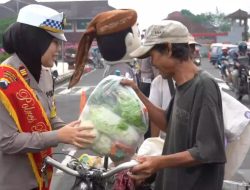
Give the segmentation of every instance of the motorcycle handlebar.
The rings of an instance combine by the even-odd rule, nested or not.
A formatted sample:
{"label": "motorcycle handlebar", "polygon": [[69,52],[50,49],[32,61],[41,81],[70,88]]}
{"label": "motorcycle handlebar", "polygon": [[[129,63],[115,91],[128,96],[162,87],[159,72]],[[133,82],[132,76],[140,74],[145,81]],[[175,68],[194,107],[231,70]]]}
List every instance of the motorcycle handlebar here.
{"label": "motorcycle handlebar", "polygon": [[80,173],[79,172],[68,167],[64,165],[59,162],[48,156],[44,159],[44,161],[45,163],[50,165],[58,169],[63,171],[64,172],[68,174],[76,177],[80,177]]}
{"label": "motorcycle handlebar", "polygon": [[103,173],[102,177],[105,178],[111,177],[112,176],[117,173],[119,173],[119,172],[133,167],[139,164],[138,163],[136,160],[131,160],[131,161],[123,163],[115,167],[115,168]]}
{"label": "motorcycle handlebar", "polygon": [[[70,168],[69,167],[64,165],[59,162],[48,156],[44,159],[44,160],[46,164],[48,164],[58,169],[59,169],[68,174],[76,177],[80,177],[81,176],[79,172]],[[133,167],[139,163],[135,160],[131,160],[131,161],[123,163],[108,171],[102,173],[101,178],[106,178],[110,177],[119,172]]]}

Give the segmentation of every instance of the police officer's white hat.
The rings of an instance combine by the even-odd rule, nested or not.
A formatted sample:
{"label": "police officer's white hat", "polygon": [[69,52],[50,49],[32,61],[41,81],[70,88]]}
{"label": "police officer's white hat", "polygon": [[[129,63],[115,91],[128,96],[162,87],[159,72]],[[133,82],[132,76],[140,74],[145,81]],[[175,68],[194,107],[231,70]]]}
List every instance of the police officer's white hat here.
{"label": "police officer's white hat", "polygon": [[63,13],[60,13],[55,10],[45,6],[36,4],[30,4],[20,9],[17,20],[17,22],[41,28],[45,30],[50,34],[56,38],[65,41],[67,41],[64,35],[63,28],[63,22],[64,20]]}

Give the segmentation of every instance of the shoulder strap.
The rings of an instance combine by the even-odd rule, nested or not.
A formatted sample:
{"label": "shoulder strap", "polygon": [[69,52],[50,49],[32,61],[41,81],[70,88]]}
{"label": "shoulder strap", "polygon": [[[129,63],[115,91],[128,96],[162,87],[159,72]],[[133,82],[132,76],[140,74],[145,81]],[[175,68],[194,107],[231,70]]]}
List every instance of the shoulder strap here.
{"label": "shoulder strap", "polygon": [[167,112],[166,113],[167,121],[169,121],[173,106],[175,91],[174,83],[172,78],[169,77],[167,78],[170,91],[171,97],[172,97],[168,106]]}
{"label": "shoulder strap", "polygon": [[172,97],[169,104],[167,109],[166,114],[167,121],[169,121],[172,111],[173,107],[174,100],[174,96],[172,96]]}
{"label": "shoulder strap", "polygon": [[172,78],[169,77],[167,78],[170,91],[171,96],[173,97],[175,93],[175,89],[174,84]]}

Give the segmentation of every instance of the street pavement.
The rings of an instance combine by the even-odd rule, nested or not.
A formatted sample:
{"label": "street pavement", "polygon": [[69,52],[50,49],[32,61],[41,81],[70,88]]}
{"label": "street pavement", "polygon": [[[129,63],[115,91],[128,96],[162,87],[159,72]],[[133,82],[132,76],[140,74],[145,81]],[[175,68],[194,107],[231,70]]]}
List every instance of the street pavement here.
{"label": "street pavement", "polygon": [[[58,114],[64,121],[69,122],[78,119],[80,113],[80,109],[79,107],[82,90],[91,91],[98,83],[102,78],[104,69],[97,69],[89,73],[83,75],[83,76],[77,85],[71,89],[67,89],[68,82],[63,83],[59,83],[56,87],[55,91]],[[54,175],[55,175],[51,190],[69,190],[74,182],[74,177],[62,173],[57,170]],[[223,88],[223,90],[234,96],[234,94],[221,78],[219,70],[209,63],[205,57],[202,61],[201,68],[207,71],[214,76],[219,85]],[[246,157],[241,166],[239,171],[233,178],[236,182],[240,182],[245,181],[250,179],[250,154],[249,151]],[[70,146],[60,145],[59,147],[55,148],[55,152],[66,154],[70,152]],[[242,190],[247,188],[241,187],[236,184],[225,185],[223,190]],[[60,62],[58,65],[61,69],[61,76],[64,76],[64,78],[68,78],[67,73],[72,73],[72,71],[68,70],[64,64],[64,71],[63,68],[63,64],[59,66]],[[64,155],[60,155],[60,154],[53,157],[64,163],[71,158]],[[83,153],[87,153],[92,154],[91,151],[82,150],[78,150],[75,155],[77,157]],[[250,102],[247,97],[243,98],[242,102],[245,106],[250,107]]]}

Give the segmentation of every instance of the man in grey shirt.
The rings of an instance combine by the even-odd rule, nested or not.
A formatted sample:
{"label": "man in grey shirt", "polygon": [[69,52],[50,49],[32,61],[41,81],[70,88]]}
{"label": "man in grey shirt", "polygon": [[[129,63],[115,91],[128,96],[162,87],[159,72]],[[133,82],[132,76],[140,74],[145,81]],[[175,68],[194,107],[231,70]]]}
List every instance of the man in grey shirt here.
{"label": "man in grey shirt", "polygon": [[224,176],[224,166],[226,161],[224,139],[224,128],[222,112],[222,103],[220,91],[218,85],[209,75],[204,72],[199,70],[197,66],[193,64],[192,57],[188,44],[188,37],[189,33],[186,27],[179,22],[170,20],[165,20],[147,28],[145,44],[130,54],[135,57],[145,57],[150,55],[155,66],[163,73],[173,78],[176,82],[176,93],[170,103],[167,111],[155,106],[148,100],[134,83],[128,80],[123,80],[120,84],[127,85],[132,87],[148,109],[150,119],[162,130],[167,132],[163,152],[161,156],[144,156],[136,158],[139,164],[132,169],[129,175],[138,183],[142,183],[147,178],[157,172],[155,190],[221,190]]}

